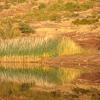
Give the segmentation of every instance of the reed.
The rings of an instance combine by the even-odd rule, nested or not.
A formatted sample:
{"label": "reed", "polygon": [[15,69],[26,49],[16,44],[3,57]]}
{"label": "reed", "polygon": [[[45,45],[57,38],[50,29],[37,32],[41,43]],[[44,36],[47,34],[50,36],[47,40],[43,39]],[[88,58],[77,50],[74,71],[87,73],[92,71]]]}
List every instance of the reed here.
{"label": "reed", "polygon": [[40,57],[51,57],[56,56],[69,55],[80,54],[84,53],[85,50],[72,40],[70,38],[62,37],[58,38],[60,37],[44,36],[46,37],[35,37],[29,38],[25,37],[25,38],[12,39],[0,40],[0,56],[25,56],[29,55],[27,56]]}
{"label": "reed", "polygon": [[60,56],[61,55],[67,55],[80,54],[84,52],[84,49],[72,40],[69,38],[63,37],[61,41],[58,45],[58,49],[57,50]]}

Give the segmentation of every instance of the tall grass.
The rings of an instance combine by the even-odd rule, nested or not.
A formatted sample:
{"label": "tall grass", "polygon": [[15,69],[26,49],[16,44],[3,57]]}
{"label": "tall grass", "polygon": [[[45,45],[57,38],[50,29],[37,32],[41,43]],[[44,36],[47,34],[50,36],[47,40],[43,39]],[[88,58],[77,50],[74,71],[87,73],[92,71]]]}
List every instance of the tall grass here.
{"label": "tall grass", "polygon": [[42,56],[45,57],[49,57],[58,56],[67,55],[80,54],[84,52],[84,49],[82,48],[72,40],[69,38],[64,37],[64,38],[62,37],[58,38],[60,37],[56,38],[58,37],[54,38],[56,37],[44,36],[46,37],[38,37],[26,38],[28,37],[24,38],[12,39],[1,40],[0,43],[0,56],[23,56],[28,55],[42,57]]}
{"label": "tall grass", "polygon": [[64,39],[63,37],[60,43],[59,42],[57,49],[58,47],[57,51],[58,49],[59,56],[62,55],[67,55],[80,54],[84,52],[84,49],[79,46],[79,45],[69,38],[64,37]]}
{"label": "tall grass", "polygon": [[5,18],[1,20],[0,21],[0,37],[4,39],[7,38],[13,38],[17,36],[20,36],[20,31],[18,29],[18,25],[15,23],[14,23],[12,19],[7,17],[8,18]]}
{"label": "tall grass", "polygon": [[25,83],[34,83],[35,85],[44,86],[53,86],[61,84],[63,85],[64,84],[69,83],[76,79],[80,76],[81,73],[83,73],[80,69],[66,68],[49,67],[41,65],[36,66],[36,65],[30,68],[29,67],[24,69],[25,68],[8,68],[0,67],[0,77],[1,81],[8,81],[12,82]]}

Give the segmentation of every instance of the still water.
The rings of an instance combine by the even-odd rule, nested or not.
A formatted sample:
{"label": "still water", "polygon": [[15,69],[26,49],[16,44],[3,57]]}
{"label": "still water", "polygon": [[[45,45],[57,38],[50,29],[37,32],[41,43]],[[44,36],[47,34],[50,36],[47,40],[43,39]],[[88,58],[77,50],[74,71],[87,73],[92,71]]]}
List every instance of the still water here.
{"label": "still water", "polygon": [[0,70],[0,77],[1,81],[10,81],[20,83],[34,83],[35,85],[42,86],[49,86],[60,85],[58,84],[62,85],[67,83],[72,82],[80,76],[84,71],[80,70],[82,69],[75,68],[61,67],[54,66],[42,65],[44,64],[23,65],[19,64],[9,65],[5,64],[7,65],[1,65]]}
{"label": "still water", "polygon": [[[87,100],[92,100],[88,98],[91,94],[91,99],[94,92],[95,95],[93,96],[97,99],[92,99],[95,100],[100,100],[98,99],[100,96],[100,91],[96,90],[98,89],[92,90],[84,89],[77,86],[76,85],[76,83],[80,76],[81,76],[86,73],[91,72],[91,69],[92,68],[77,67],[59,66],[51,66],[43,64],[21,64],[23,63],[18,64],[12,63],[14,64],[9,64],[5,63],[7,64],[0,64],[0,89],[1,89],[0,93],[0,97],[5,100],[14,100],[12,99],[19,100],[57,100],[80,100],[79,97],[80,99],[82,94],[86,95],[85,97],[89,99]],[[82,97],[82,100],[86,98]],[[64,92],[60,92],[63,90],[64,90]],[[60,87],[60,90],[57,88]],[[96,69],[92,70],[92,71],[96,71],[94,70]],[[67,88],[65,87],[63,86],[67,86]],[[74,85],[75,87],[73,87]]]}

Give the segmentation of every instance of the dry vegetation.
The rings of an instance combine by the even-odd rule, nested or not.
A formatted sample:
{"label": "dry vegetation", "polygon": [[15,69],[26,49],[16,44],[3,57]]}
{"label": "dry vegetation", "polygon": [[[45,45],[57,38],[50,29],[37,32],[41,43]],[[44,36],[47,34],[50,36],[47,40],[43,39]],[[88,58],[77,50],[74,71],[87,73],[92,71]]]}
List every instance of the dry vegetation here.
{"label": "dry vegetation", "polygon": [[[0,95],[0,100],[48,100],[100,100],[100,58],[100,0],[0,0],[0,90],[1,88]],[[34,66],[32,65],[26,65],[29,63],[37,63],[39,64]],[[9,63],[15,64],[15,62],[22,65],[13,65]],[[50,65],[50,67],[47,66]]]}
{"label": "dry vegetation", "polygon": [[[97,36],[97,39],[99,39],[99,32],[100,34],[99,23],[100,18],[99,11],[99,1],[87,0],[83,2],[77,1],[78,0],[73,0],[69,2],[65,2],[61,0],[54,2],[49,2],[51,1],[45,2],[40,2],[32,0],[29,1],[25,0],[6,0],[4,1],[0,1],[0,3],[2,10],[0,13],[1,18],[0,21],[0,36],[1,40],[0,47],[0,56],[9,56],[17,55],[15,56],[28,55],[39,56],[40,54],[40,57],[44,55],[47,57],[53,56],[72,55],[77,54],[81,54],[87,51],[91,50],[95,52],[99,52],[99,41],[97,40],[92,40],[96,46],[95,48],[91,48],[91,39],[90,41],[91,34],[87,34],[93,32],[94,36]],[[55,37],[56,33],[58,37],[58,33],[62,38],[64,34],[67,38],[61,40],[56,38],[52,40],[45,41],[45,38],[48,38],[50,34],[53,37]],[[38,37],[40,37],[39,43],[35,43],[38,41]],[[84,36],[85,36],[89,35],[86,40]],[[9,5],[8,9],[6,6],[8,6]],[[50,3],[49,5],[46,3]],[[81,35],[83,36],[81,39]],[[82,39],[82,44],[81,42]],[[85,45],[80,45],[83,44]],[[89,48],[86,47],[88,46]]]}

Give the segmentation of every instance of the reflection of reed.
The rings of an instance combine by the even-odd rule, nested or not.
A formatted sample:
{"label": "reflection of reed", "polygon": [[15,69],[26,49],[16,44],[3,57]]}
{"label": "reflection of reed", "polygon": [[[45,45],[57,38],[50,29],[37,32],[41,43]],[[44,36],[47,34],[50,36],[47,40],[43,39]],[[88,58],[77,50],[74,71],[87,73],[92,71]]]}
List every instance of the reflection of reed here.
{"label": "reflection of reed", "polygon": [[[2,65],[0,68],[0,80],[3,81],[9,81],[21,83],[34,83],[35,85],[44,86],[54,86],[58,84],[63,84],[61,85],[72,82],[74,80],[78,77],[79,77],[82,71],[80,69],[66,68],[49,67],[45,65],[37,64],[36,65],[19,65],[18,67],[12,65],[8,65],[10,67],[5,66],[7,65],[4,66]],[[19,66],[21,66],[23,67],[18,68],[20,67]],[[26,66],[28,66],[27,67],[26,69]],[[23,66],[25,66],[24,68]]]}
{"label": "reflection of reed", "polygon": [[26,69],[31,68],[31,69],[37,66],[37,67],[42,66],[40,67],[44,66],[48,67],[48,65],[45,65],[41,63],[0,63],[0,68],[14,68],[15,69],[22,68]]}
{"label": "reflection of reed", "polygon": [[5,62],[8,63],[6,62],[10,63],[8,62],[15,63],[13,62],[20,63],[25,63],[23,62],[28,63],[34,63],[41,62],[43,60],[40,56],[40,59],[39,57],[29,56],[4,56],[0,57],[0,62],[5,63]]}

